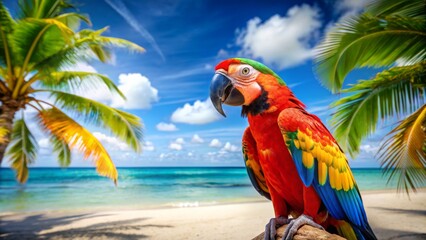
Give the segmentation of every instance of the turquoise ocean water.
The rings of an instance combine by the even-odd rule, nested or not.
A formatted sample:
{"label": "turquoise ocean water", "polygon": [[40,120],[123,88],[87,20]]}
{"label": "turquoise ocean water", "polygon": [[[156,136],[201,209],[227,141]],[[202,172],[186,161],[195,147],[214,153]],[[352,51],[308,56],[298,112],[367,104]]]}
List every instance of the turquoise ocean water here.
{"label": "turquoise ocean water", "polygon": [[[34,168],[30,170],[30,178],[24,186],[16,183],[13,170],[0,168],[0,212],[21,211],[88,209],[102,209],[151,208],[164,207],[195,207],[199,206],[226,203],[256,201],[264,199],[253,189],[244,167],[240,167],[172,167],[170,168],[119,168],[119,178],[117,187],[108,179],[97,175],[94,169],[88,168],[71,168],[67,169],[53,168]],[[353,169],[360,190],[377,190],[395,188],[395,181],[388,184],[380,169]]]}

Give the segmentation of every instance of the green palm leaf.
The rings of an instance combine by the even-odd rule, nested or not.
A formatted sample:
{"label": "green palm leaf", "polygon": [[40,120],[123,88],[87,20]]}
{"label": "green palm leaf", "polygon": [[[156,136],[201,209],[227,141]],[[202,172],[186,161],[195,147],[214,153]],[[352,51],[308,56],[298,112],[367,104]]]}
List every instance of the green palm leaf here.
{"label": "green palm leaf", "polygon": [[82,30],[76,34],[73,44],[68,45],[48,58],[38,63],[34,68],[48,73],[59,68],[68,67],[80,62],[87,62],[94,59],[104,62],[108,62],[111,57],[111,47],[120,47],[125,48],[131,51],[139,52],[143,52],[144,48],[127,40],[104,36],[100,35],[108,28],[104,28],[96,31],[88,29]]}
{"label": "green palm leaf", "polygon": [[142,126],[139,117],[123,111],[110,107],[106,105],[90,99],[75,95],[59,91],[52,90],[51,93],[55,100],[55,104],[61,108],[71,112],[78,113],[78,116],[83,117],[86,122],[107,128],[115,135],[126,143],[136,151],[140,151],[140,142],[142,138]]}
{"label": "green palm leaf", "polygon": [[99,84],[104,84],[112,93],[116,93],[120,95],[124,100],[125,97],[112,80],[106,76],[98,73],[87,72],[75,71],[61,71],[59,72],[53,72],[49,74],[44,77],[40,77],[41,81],[40,82],[43,87],[50,89],[57,90],[62,89],[66,91],[75,91],[88,89],[92,89],[96,90],[99,86]]}
{"label": "green palm leaf", "polygon": [[424,18],[426,10],[425,11],[424,4],[425,4],[424,0],[399,0],[397,1],[376,1],[368,6],[368,12],[376,16],[403,16],[413,18]]}
{"label": "green palm leaf", "polygon": [[92,43],[88,45],[92,53],[96,56],[98,60],[104,63],[108,62],[111,60],[112,56],[111,49],[107,48],[109,47],[102,46],[96,43]]}
{"label": "green palm leaf", "polygon": [[106,27],[98,30],[86,29],[81,30],[78,34],[80,35],[81,40],[87,39],[91,39],[95,40],[91,43],[96,43],[104,47],[120,47],[125,48],[131,51],[139,52],[143,52],[146,50],[145,49],[138,45],[132,42],[128,41],[124,39],[111,37],[103,36],[102,34],[109,29]]}
{"label": "green palm leaf", "polygon": [[[63,70],[80,63],[95,60],[105,62],[111,60],[113,47],[122,47],[132,51],[140,52],[144,49],[138,45],[123,39],[102,36],[107,28],[96,30],[86,29],[78,32],[81,21],[90,24],[89,18],[76,12],[69,0],[19,0],[19,7],[14,14],[13,18],[1,0],[0,1],[0,81],[1,105],[13,104],[2,115],[0,121],[10,121],[18,110],[29,106],[39,111],[40,122],[52,136],[50,140],[58,157],[61,166],[68,166],[71,159],[71,149],[76,148],[82,151],[86,158],[94,158],[99,173],[117,180],[117,172],[111,158],[97,139],[85,129],[51,104],[34,98],[35,89],[41,87],[43,91],[57,92],[58,99],[57,103],[70,112],[74,113],[77,118],[82,116],[85,121],[107,128],[130,145],[134,149],[139,151],[142,135],[142,125],[138,117],[96,102],[73,97],[65,92],[73,92],[79,90],[95,89],[100,85],[104,85],[113,93],[117,93],[124,98],[124,96],[111,79],[102,74]],[[0,164],[3,158],[5,149],[8,145],[13,124],[4,124],[7,129],[0,129]],[[20,169],[17,176],[21,182],[25,180],[28,174],[27,167],[28,163],[32,158],[27,157],[28,161],[15,162],[16,169]],[[52,106],[54,110],[45,110],[41,103]],[[79,108],[72,110],[73,105]]]}
{"label": "green palm leaf", "polygon": [[61,167],[67,167],[70,165],[71,161],[71,151],[67,143],[68,142],[66,142],[59,138],[54,135],[53,134],[50,138],[50,142],[51,142],[53,146],[53,151],[58,154],[57,155],[58,161]]}
{"label": "green palm leaf", "polygon": [[74,30],[78,30],[80,27],[80,25],[81,21],[82,21],[90,25],[91,25],[91,23],[88,17],[77,13],[72,12],[70,13],[64,13],[54,18],[60,21],[70,28]]}
{"label": "green palm leaf", "polygon": [[377,74],[375,78],[368,80],[360,81],[355,85],[343,92],[351,95],[342,98],[331,105],[337,109],[332,118],[331,124],[335,129],[335,135],[344,150],[348,150],[353,157],[359,150],[360,144],[362,139],[374,132],[379,118],[384,119],[397,115],[404,115],[413,112],[425,103],[425,99],[422,94],[426,88],[426,74],[425,70],[426,66],[426,61],[411,66],[395,67]]}
{"label": "green palm leaf", "polygon": [[100,61],[104,62],[108,62],[111,58],[111,52],[110,47],[120,47],[125,48],[129,50],[143,53],[144,49],[138,45],[126,40],[112,37],[101,36],[108,28],[106,27],[95,31],[90,29],[84,29],[79,32],[80,37],[83,39],[89,39],[93,40],[89,42],[88,45],[92,52]]}
{"label": "green palm leaf", "polygon": [[84,158],[87,159],[91,158],[94,160],[97,170],[100,175],[106,176],[112,179],[116,182],[118,175],[116,168],[111,158],[106,150],[97,138],[93,136],[90,132],[63,112],[56,108],[49,109],[40,111],[37,116],[39,123],[45,131],[64,142],[72,149],[76,149],[83,153]]}
{"label": "green palm leaf", "polygon": [[59,69],[73,66],[80,62],[88,62],[95,58],[88,46],[87,42],[91,42],[88,39],[87,41],[83,41],[68,45],[63,48],[59,51],[40,62],[36,63],[33,68],[39,70],[37,71],[42,72],[46,75]]}
{"label": "green palm leaf", "polygon": [[74,31],[66,25],[66,24],[59,20],[54,18],[48,18],[46,19],[26,19],[26,21],[42,21],[47,23],[48,24],[54,25],[61,30],[61,31],[64,36],[64,40],[68,43],[70,42],[69,36],[72,36],[74,33]]}
{"label": "green palm leaf", "polygon": [[27,21],[23,20],[16,24],[12,37],[13,55],[15,58],[14,64],[24,67],[23,71],[25,71],[28,64],[39,62],[60,51],[65,45],[65,41],[62,36],[62,32],[56,25],[40,20],[36,21],[36,20]]}
{"label": "green palm leaf", "polygon": [[19,0],[19,6],[20,6],[18,14],[20,18],[50,18],[55,17],[59,14],[68,9],[74,7],[66,0],[41,0],[43,1],[38,0],[34,1],[35,0]]}
{"label": "green palm leaf", "polygon": [[11,164],[12,168],[16,171],[16,176],[17,180],[21,183],[25,183],[28,178],[28,165],[34,162],[37,155],[38,145],[36,140],[28,128],[23,118],[18,120],[14,122],[14,127],[12,133],[12,141],[7,153],[10,157]]}
{"label": "green palm leaf", "polygon": [[[316,64],[316,70],[323,84],[333,92],[339,91],[342,87],[345,76],[354,68],[363,67],[378,67],[391,66],[396,61],[401,58],[414,63],[419,61],[425,59],[426,55],[426,21],[426,14],[423,10],[422,17],[414,18],[401,15],[377,16],[370,14],[367,9],[367,12],[357,17],[350,17],[344,20],[328,33],[324,40],[317,48],[318,53],[315,60]],[[425,9],[423,1],[416,1],[418,8]]]}
{"label": "green palm leaf", "polygon": [[426,142],[426,105],[424,105],[415,112],[399,123],[399,125],[388,134],[388,138],[379,150],[379,157],[386,172],[391,173],[389,179],[396,178],[398,179],[398,190],[406,189],[407,194],[409,188],[414,190],[425,183],[426,179],[426,153],[422,150]]}
{"label": "green palm leaf", "polygon": [[0,23],[1,29],[7,33],[11,32],[15,24],[15,21],[14,21],[6,7],[4,6],[2,1],[0,1]]}
{"label": "green palm leaf", "polygon": [[[13,28],[14,28],[15,22],[10,15],[10,14],[1,1],[0,2],[0,69],[2,65],[6,65],[8,74],[11,74],[12,70],[12,59],[10,45],[8,42],[8,38],[7,36],[11,33]],[[2,74],[5,75],[7,74]]]}

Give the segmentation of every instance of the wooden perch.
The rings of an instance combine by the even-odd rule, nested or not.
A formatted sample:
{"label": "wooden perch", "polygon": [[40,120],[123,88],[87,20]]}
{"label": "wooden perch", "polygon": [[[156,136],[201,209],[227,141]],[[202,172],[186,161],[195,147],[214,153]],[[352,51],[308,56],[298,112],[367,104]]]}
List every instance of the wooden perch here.
{"label": "wooden perch", "polygon": [[[335,234],[332,234],[314,227],[307,225],[305,225],[300,228],[299,229],[297,233],[294,237],[293,239],[296,240],[325,240],[323,239],[332,240],[344,240],[346,239],[342,237]],[[288,225],[285,225],[277,229],[277,233],[276,240],[281,240],[284,232],[287,226]],[[264,233],[261,233],[261,234],[254,238],[252,239],[255,240],[263,240],[264,238]]]}

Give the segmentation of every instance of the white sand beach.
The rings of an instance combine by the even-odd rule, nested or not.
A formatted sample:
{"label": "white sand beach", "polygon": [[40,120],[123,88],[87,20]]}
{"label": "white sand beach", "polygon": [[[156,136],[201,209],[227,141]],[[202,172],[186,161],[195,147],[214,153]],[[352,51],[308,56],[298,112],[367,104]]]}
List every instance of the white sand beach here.
{"label": "white sand beach", "polygon": [[[251,239],[263,231],[264,226],[273,214],[271,203],[266,201],[261,202],[184,208],[118,210],[114,211],[109,210],[92,212],[88,211],[53,211],[22,213],[1,213],[0,238],[5,239],[157,239]],[[379,239],[426,239],[426,189],[422,189],[416,194],[410,195],[410,200],[402,194],[397,195],[394,190],[386,191],[367,191],[362,193],[369,220],[372,227]]]}

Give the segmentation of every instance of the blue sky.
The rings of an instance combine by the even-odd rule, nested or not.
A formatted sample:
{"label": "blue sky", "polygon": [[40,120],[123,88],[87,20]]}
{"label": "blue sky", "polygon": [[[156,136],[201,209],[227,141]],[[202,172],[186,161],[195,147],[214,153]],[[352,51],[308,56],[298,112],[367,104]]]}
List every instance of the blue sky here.
{"label": "blue sky", "polygon": [[[221,117],[214,109],[208,99],[210,81],[217,63],[229,57],[247,57],[256,59],[268,65],[282,77],[294,92],[308,107],[309,111],[318,115],[327,125],[331,112],[328,108],[328,104],[339,97],[331,95],[328,90],[322,87],[313,72],[313,50],[327,30],[340,18],[361,11],[366,0],[318,1],[222,1],[124,0],[77,0],[79,12],[88,13],[95,29],[109,26],[108,35],[127,39],[145,47],[146,53],[134,54],[119,49],[115,51],[113,63],[107,65],[96,62],[78,64],[75,68],[105,74],[115,81],[128,99],[126,103],[101,88],[84,94],[89,97],[128,111],[142,118],[144,125],[144,150],[142,154],[135,154],[123,143],[106,131],[95,127],[88,127],[106,146],[117,166],[243,166],[241,150],[241,137],[248,121],[240,117],[240,108],[225,107],[228,118]],[[375,167],[379,164],[372,158],[383,135],[380,127],[379,134],[365,141],[359,156],[350,164],[354,167]],[[35,131],[40,147],[40,156],[34,166],[58,166],[46,138],[40,131]],[[375,70],[357,70],[348,76],[348,83],[361,79],[367,79],[374,75]],[[90,161],[83,161],[79,155],[75,155],[71,166],[91,166]],[[16,7],[14,1],[4,1],[12,11]]]}

